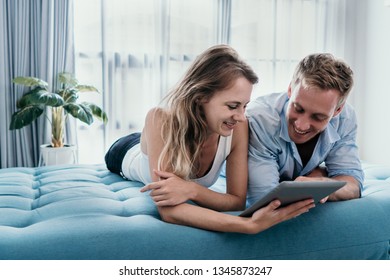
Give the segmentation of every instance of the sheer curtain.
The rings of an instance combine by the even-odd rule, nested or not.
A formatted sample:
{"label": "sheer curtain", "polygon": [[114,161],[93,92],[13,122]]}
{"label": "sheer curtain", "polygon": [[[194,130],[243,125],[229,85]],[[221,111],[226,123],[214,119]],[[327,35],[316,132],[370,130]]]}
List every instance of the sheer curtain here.
{"label": "sheer curtain", "polygon": [[104,153],[113,141],[119,137],[142,129],[144,118],[148,109],[158,104],[161,99],[180,78],[193,60],[198,54],[211,45],[222,43],[231,44],[248,62],[260,76],[260,84],[256,87],[253,97],[272,92],[286,90],[293,70],[297,62],[304,56],[312,52],[337,51],[339,55],[343,55],[343,20],[345,0],[160,0],[100,0],[100,5],[96,5],[97,0],[80,0],[75,2],[76,70],[78,78],[96,85],[102,89],[103,94],[96,97],[96,102],[104,106],[109,116],[108,126],[97,124],[87,127],[80,124],[79,131],[80,162],[85,163],[103,162]]}
{"label": "sheer curtain", "polygon": [[344,56],[345,18],[345,1],[339,0],[242,0],[232,0],[233,4],[231,44],[239,51],[241,55],[247,58],[260,76],[260,83],[253,97],[277,91],[286,91],[293,71],[298,61],[308,54],[316,52],[331,52],[338,56]]}
{"label": "sheer curtain", "polygon": [[[26,166],[37,166],[39,157],[39,145],[50,141],[50,130],[46,128],[47,122],[43,116],[30,126],[14,131],[8,130],[12,113],[16,111],[16,100],[22,95],[25,88],[12,84],[12,79],[18,76],[35,76],[48,81],[50,85],[56,84],[56,73],[63,71],[73,72],[74,68],[73,29],[72,23],[73,17],[72,0],[33,0],[20,0],[16,1],[6,0],[0,0],[0,83],[0,144],[0,153],[1,167]],[[68,137],[72,136],[68,129]]]}
{"label": "sheer curtain", "polygon": [[[79,124],[79,142],[80,162],[89,163],[102,162],[106,149],[114,140],[131,132],[142,130],[145,115],[150,108],[156,105],[183,73],[195,56],[208,47],[216,43],[216,30],[217,21],[214,17],[218,5],[217,1],[201,0],[192,1],[172,0],[146,0],[142,1],[134,0],[102,0],[99,5],[91,5],[97,1],[84,0],[75,2],[76,25],[75,29],[76,47],[76,72],[79,79],[94,84],[102,89],[103,94],[94,101],[103,105],[108,114],[109,122],[107,126],[96,123],[89,127]],[[87,10],[96,16],[90,17],[83,17]],[[94,139],[92,146],[90,139]]]}

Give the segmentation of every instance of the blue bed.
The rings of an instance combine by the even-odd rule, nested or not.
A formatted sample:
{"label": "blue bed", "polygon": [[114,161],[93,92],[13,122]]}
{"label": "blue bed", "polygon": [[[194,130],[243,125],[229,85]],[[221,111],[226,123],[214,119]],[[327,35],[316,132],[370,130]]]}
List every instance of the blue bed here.
{"label": "blue bed", "polygon": [[[104,165],[66,165],[31,168],[9,168],[0,170],[0,259],[90,259],[94,260],[101,259],[175,259],[314,259],[389,259],[390,251],[390,167],[364,164],[366,178],[363,198],[344,202],[330,202],[323,205],[319,205],[308,213],[282,223],[256,235],[250,235],[230,233],[220,233],[166,223],[161,221],[157,210],[149,196],[138,191],[143,185],[138,182],[126,181],[119,176],[109,172]],[[213,188],[220,191],[224,190],[224,179],[222,176]]]}

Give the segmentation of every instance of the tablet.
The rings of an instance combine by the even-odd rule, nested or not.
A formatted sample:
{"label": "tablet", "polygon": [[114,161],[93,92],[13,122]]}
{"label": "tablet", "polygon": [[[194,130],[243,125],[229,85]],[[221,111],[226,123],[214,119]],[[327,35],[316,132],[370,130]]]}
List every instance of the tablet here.
{"label": "tablet", "polygon": [[277,187],[272,190],[266,195],[251,206],[242,212],[239,216],[245,217],[249,217],[257,210],[265,206],[275,199],[281,200],[281,206],[285,206],[294,202],[295,202],[311,198],[314,199],[314,203],[318,203],[322,199],[344,186],[347,182],[337,181],[285,181],[280,183]]}

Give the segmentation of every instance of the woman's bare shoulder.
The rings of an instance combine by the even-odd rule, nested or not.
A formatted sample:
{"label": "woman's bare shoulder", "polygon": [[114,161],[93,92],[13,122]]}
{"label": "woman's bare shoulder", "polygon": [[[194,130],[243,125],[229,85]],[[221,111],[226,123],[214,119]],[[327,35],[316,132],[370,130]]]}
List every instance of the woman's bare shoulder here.
{"label": "woman's bare shoulder", "polygon": [[160,125],[165,121],[167,115],[166,111],[162,108],[158,107],[153,107],[155,108],[150,109],[147,114],[145,120],[145,126],[153,125],[151,126]]}
{"label": "woman's bare shoulder", "polygon": [[145,124],[142,132],[141,143],[141,150],[146,154],[148,154],[148,145],[155,145],[156,142],[162,142],[161,135],[161,130],[166,119],[167,114],[163,108],[157,107],[153,107],[155,108],[150,109],[147,114],[145,120]]}
{"label": "woman's bare shoulder", "polygon": [[161,130],[166,122],[168,114],[167,111],[160,107],[155,107],[151,109],[150,109],[147,114],[145,120],[145,122],[143,130],[143,134],[145,134],[145,136],[152,137],[156,135],[157,134],[161,135]]}

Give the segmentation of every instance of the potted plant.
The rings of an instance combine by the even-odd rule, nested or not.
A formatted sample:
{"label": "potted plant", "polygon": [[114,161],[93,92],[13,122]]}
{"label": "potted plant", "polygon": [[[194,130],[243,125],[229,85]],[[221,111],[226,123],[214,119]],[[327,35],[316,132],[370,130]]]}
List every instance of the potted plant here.
{"label": "potted plant", "polygon": [[[19,129],[30,124],[39,117],[48,113],[51,116],[46,116],[51,124],[51,145],[41,145],[41,159],[42,157],[42,148],[50,147],[51,151],[62,150],[68,145],[64,145],[64,136],[65,124],[69,115],[89,125],[93,122],[95,117],[102,121],[105,125],[108,120],[106,113],[98,106],[92,103],[86,102],[78,102],[79,92],[99,92],[95,87],[88,85],[80,85],[72,74],[66,72],[58,74],[59,85],[59,89],[54,92],[49,91],[48,83],[40,79],[33,77],[17,77],[13,79],[14,83],[26,86],[31,88],[18,100],[16,105],[18,110],[12,116],[10,126],[10,130]],[[45,164],[48,164],[48,158],[44,158]],[[74,146],[72,152],[72,156],[75,157]]]}

